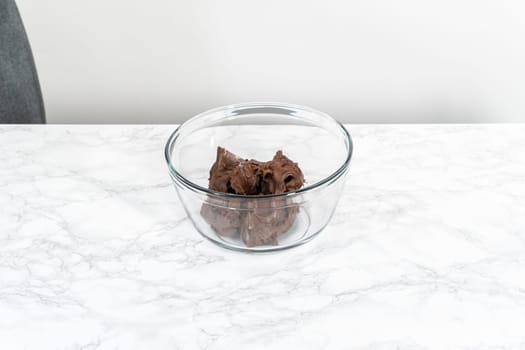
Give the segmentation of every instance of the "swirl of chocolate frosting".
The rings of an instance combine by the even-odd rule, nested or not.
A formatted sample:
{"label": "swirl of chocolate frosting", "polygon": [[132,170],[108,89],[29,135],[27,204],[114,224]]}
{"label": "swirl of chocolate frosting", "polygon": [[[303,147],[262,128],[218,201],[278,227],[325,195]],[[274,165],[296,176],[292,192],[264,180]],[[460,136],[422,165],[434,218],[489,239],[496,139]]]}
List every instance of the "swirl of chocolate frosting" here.
{"label": "swirl of chocolate frosting", "polygon": [[[210,169],[209,186],[211,190],[242,195],[264,195],[279,194],[299,190],[304,185],[304,176],[298,164],[286,157],[281,150],[277,151],[272,160],[265,162],[243,159],[221,147],[218,147],[216,160]],[[200,213],[203,217],[218,234],[231,237],[239,236],[247,246],[272,245],[278,244],[277,237],[287,231],[293,224],[299,209],[298,207],[288,205],[288,199],[276,198],[267,202],[262,206],[255,200],[248,200],[224,207],[204,203]]]}

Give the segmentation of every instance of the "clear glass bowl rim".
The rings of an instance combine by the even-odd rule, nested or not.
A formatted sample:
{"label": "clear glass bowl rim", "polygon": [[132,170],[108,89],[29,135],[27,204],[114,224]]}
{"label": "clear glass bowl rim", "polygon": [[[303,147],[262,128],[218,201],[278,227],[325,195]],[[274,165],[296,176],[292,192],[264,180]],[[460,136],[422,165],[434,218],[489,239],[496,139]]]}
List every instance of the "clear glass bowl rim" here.
{"label": "clear glass bowl rim", "polygon": [[[343,124],[339,122],[329,115],[325,113],[309,107],[293,104],[274,102],[249,102],[223,106],[205,111],[193,117],[186,122],[179,125],[167,140],[164,151],[167,164],[172,179],[179,182],[189,189],[195,192],[221,198],[253,199],[258,198],[264,199],[280,197],[287,197],[292,196],[310,191],[331,183],[343,175],[348,169],[352,155],[353,149],[353,144],[351,136]],[[171,161],[171,154],[170,150],[177,140],[180,134],[180,131],[184,126],[188,122],[213,113],[243,108],[277,108],[297,110],[301,110],[316,114],[331,120],[338,125],[345,139],[347,147],[347,155],[342,165],[335,171],[323,179],[311,185],[302,188],[296,191],[288,192],[280,194],[264,195],[245,195],[233,194],[215,191],[196,184],[185,177],[176,170]]]}

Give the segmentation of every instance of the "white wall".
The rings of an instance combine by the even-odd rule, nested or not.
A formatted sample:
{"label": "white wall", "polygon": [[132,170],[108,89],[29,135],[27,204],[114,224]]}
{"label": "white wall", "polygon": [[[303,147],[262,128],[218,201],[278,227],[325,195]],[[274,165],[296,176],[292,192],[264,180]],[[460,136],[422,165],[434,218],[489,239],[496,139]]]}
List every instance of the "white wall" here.
{"label": "white wall", "polygon": [[262,1],[228,0],[17,0],[31,40],[41,79],[49,123],[176,123],[213,106],[253,100],[276,100],[308,105],[326,111],[342,121],[357,122],[418,122],[525,121],[525,2],[518,0],[485,1],[481,0],[318,0],[270,0]]}

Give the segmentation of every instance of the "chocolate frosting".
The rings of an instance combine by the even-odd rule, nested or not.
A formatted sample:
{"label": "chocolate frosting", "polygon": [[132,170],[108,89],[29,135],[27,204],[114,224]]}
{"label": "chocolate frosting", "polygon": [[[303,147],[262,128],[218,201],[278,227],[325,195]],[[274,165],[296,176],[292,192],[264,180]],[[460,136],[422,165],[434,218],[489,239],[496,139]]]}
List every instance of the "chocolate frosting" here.
{"label": "chocolate frosting", "polygon": [[[288,199],[277,198],[266,200],[261,205],[261,199],[253,200],[235,198],[220,206],[204,203],[201,209],[201,215],[217,233],[223,236],[234,237],[239,236],[247,246],[272,245],[278,245],[278,236],[287,231],[294,223],[299,208],[290,204]],[[242,195],[263,195],[280,194],[300,189],[304,183],[304,176],[298,164],[286,157],[281,150],[277,151],[272,160],[267,162],[261,162],[253,159],[249,160],[241,158],[221,147],[217,148],[217,159],[210,169],[209,186],[211,190]]]}
{"label": "chocolate frosting", "polygon": [[239,235],[239,230],[242,223],[241,212],[233,209],[240,209],[240,200],[230,200],[226,202],[226,207],[218,206],[204,203],[201,208],[201,215],[210,225],[218,233],[223,236],[230,237],[234,237]]}
{"label": "chocolate frosting", "polygon": [[287,203],[287,200],[279,199],[272,199],[270,208],[266,207],[262,208],[257,208],[257,202],[250,202],[249,205],[252,204],[252,210],[247,211],[244,216],[240,231],[241,237],[243,241],[247,246],[274,245],[278,245],[278,236],[286,232],[294,223],[299,208],[295,206],[290,206],[291,203]]}
{"label": "chocolate frosting", "polygon": [[287,192],[295,191],[301,188],[304,183],[304,177],[302,172],[297,163],[295,163],[288,158],[279,150],[275,155],[271,161],[264,163],[261,168],[261,194],[281,194]]}
{"label": "chocolate frosting", "polygon": [[235,192],[235,193],[243,195],[256,195],[260,193],[260,184],[261,180],[260,169],[261,163],[252,159],[247,161],[241,161],[235,169],[231,172],[230,181],[231,186]]}
{"label": "chocolate frosting", "polygon": [[217,150],[216,162],[212,166],[210,171],[209,184],[209,189],[216,191],[228,193],[235,193],[235,191],[231,188],[230,181],[232,171],[238,166],[242,159],[238,157],[234,154],[221,147],[218,147]]}

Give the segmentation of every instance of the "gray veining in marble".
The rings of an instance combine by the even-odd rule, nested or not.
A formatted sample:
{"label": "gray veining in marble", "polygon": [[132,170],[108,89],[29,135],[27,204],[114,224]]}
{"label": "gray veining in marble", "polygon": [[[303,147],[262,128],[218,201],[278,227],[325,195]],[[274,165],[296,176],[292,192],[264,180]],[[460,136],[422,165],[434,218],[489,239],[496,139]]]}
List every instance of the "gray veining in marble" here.
{"label": "gray veining in marble", "polygon": [[202,238],[187,220],[168,177],[162,149],[174,126],[0,126],[0,349],[363,349],[525,349],[525,125],[447,125],[349,126],[356,147],[346,188],[331,224],[312,243],[287,251],[260,256],[225,251]]}

